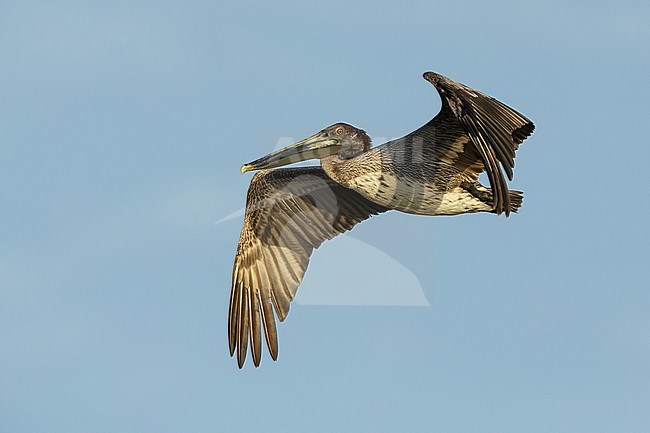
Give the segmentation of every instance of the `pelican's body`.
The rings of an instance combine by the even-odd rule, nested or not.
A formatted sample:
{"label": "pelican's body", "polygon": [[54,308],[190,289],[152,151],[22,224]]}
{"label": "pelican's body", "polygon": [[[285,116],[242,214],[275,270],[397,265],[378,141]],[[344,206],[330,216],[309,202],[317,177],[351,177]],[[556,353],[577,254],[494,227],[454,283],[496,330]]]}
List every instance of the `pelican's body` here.
{"label": "pelican's body", "polygon": [[[261,354],[261,333],[262,329],[272,358],[276,360],[278,349],[274,310],[281,322],[286,318],[292,300],[305,272],[313,249],[371,216],[390,210],[426,215],[452,215],[477,212],[509,213],[517,210],[522,202],[522,192],[508,189],[503,170],[511,180],[515,154],[519,145],[534,129],[533,123],[524,116],[493,98],[438,74],[428,72],[423,76],[434,85],[442,97],[442,110],[431,121],[405,137],[371,148],[369,138],[364,131],[343,123],[335,124],[308,138],[243,166],[241,171],[260,170],[252,179],[247,198],[246,214],[234,264],[229,317],[229,337],[231,356],[236,352],[240,368],[245,360],[249,338],[255,365],[259,365]],[[321,167],[271,169],[313,157],[321,160]],[[488,174],[490,188],[481,185],[477,179],[484,170]]]}
{"label": "pelican's body", "polygon": [[483,211],[487,212],[492,211],[492,204],[482,201],[460,186],[470,180],[462,171],[455,170],[453,166],[442,163],[434,163],[432,156],[425,154],[422,160],[405,152],[408,148],[399,141],[394,141],[372,149],[353,159],[343,160],[333,157],[321,161],[322,167],[327,175],[336,182],[359,193],[368,199],[389,209],[408,213],[426,215],[452,215]]}

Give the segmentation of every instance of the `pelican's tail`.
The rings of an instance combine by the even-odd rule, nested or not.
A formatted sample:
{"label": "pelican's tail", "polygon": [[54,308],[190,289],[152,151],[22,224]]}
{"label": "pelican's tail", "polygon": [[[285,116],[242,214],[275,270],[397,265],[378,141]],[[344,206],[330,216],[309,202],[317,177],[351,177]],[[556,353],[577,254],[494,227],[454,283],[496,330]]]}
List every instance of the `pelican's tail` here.
{"label": "pelican's tail", "polygon": [[510,207],[510,211],[513,212],[517,212],[518,210],[521,206],[523,202],[523,193],[522,191],[512,190],[508,190],[509,195]]}
{"label": "pelican's tail", "polygon": [[[464,182],[459,186],[477,199],[483,204],[479,207],[472,211],[482,211],[496,213],[496,211],[493,206],[494,201],[494,197],[491,189],[489,189],[477,182],[472,183],[468,182]],[[515,190],[508,190],[510,206],[509,212],[517,212],[521,206],[523,201],[523,192]]]}

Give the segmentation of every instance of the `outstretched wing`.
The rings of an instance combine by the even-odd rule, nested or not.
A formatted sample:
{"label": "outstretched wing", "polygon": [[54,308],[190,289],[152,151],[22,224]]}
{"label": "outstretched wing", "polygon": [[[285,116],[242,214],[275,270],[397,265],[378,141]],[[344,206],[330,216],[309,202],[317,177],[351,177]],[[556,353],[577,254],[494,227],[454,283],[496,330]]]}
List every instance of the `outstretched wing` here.
{"label": "outstretched wing", "polygon": [[493,195],[493,207],[497,215],[505,211],[508,216],[511,208],[507,185],[503,172],[512,180],[515,152],[519,146],[534,130],[534,124],[523,115],[492,97],[434,72],[426,72],[423,77],[434,85],[441,97],[442,103],[441,111],[431,121],[404,137],[386,144],[388,149],[397,148],[406,153],[419,151],[425,163],[431,163],[439,169],[445,168],[461,173],[469,179],[476,181],[483,170],[487,172]]}
{"label": "outstretched wing", "polygon": [[497,214],[504,211],[508,216],[510,209],[508,189],[502,169],[506,172],[508,179],[512,181],[515,153],[519,146],[534,130],[534,124],[525,116],[490,96],[434,72],[426,72],[423,77],[435,86],[442,99],[442,109],[434,120],[434,124],[446,125],[457,122],[469,137],[471,142],[478,152],[488,176],[494,197],[494,208]]}
{"label": "outstretched wing", "polygon": [[240,369],[244,365],[249,338],[254,365],[258,367],[261,357],[261,333],[263,329],[271,357],[277,360],[278,346],[274,310],[281,322],[285,319],[289,311],[289,306],[304,275],[313,249],[319,247],[323,242],[351,229],[356,224],[387,209],[366,199],[359,194],[336,183],[328,177],[320,167],[282,169],[258,172],[253,178],[248,191],[244,222],[234,262],[228,324],[229,342],[231,357],[236,352]]}

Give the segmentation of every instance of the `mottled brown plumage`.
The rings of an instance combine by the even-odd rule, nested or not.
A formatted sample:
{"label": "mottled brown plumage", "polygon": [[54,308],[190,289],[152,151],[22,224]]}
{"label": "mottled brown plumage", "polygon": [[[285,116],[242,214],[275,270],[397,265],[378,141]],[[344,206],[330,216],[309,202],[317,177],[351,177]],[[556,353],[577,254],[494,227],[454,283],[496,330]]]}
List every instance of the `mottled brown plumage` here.
{"label": "mottled brown plumage", "polygon": [[261,357],[261,322],[263,326],[266,340],[272,358],[276,360],[278,351],[277,334],[271,304],[281,322],[288,314],[290,302],[293,298],[306,270],[312,250],[319,247],[322,242],[348,230],[358,223],[387,209],[366,199],[356,192],[341,186],[329,178],[320,167],[308,167],[261,171],[253,177],[248,194],[245,220],[236,254],[233,274],[229,318],[230,352],[238,351],[238,360],[241,367],[245,358],[248,335],[251,337],[251,349],[255,365],[259,365]]}
{"label": "mottled brown plumage", "polygon": [[[230,354],[236,353],[240,369],[245,360],[249,339],[254,365],[258,366],[261,359],[263,331],[272,359],[277,359],[278,349],[275,315],[283,322],[305,272],[313,249],[373,215],[389,210],[428,215],[451,215],[474,212],[509,213],[518,209],[522,201],[522,193],[508,189],[504,173],[512,181],[515,153],[520,143],[534,131],[534,124],[520,113],[491,97],[433,72],[426,72],[423,77],[435,86],[442,99],[442,110],[430,122],[402,138],[371,148],[370,140],[364,131],[343,123],[333,125],[313,136],[243,166],[242,171],[274,168],[306,159],[320,158],[322,167],[292,168],[260,171],[253,178],[248,192],[245,217],[233,269],[228,327]],[[490,189],[481,185],[477,179],[482,171],[487,171]]]}

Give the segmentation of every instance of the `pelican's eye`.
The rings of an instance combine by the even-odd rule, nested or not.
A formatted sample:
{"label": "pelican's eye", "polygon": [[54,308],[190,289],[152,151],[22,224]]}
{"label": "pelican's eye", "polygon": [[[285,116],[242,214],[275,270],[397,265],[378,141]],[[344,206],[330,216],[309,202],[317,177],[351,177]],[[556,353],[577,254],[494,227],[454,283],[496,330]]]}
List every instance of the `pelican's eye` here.
{"label": "pelican's eye", "polygon": [[337,136],[340,136],[344,134],[344,128],[341,126],[338,127],[334,130],[336,131],[334,131]]}

